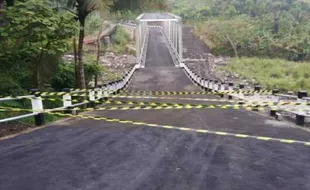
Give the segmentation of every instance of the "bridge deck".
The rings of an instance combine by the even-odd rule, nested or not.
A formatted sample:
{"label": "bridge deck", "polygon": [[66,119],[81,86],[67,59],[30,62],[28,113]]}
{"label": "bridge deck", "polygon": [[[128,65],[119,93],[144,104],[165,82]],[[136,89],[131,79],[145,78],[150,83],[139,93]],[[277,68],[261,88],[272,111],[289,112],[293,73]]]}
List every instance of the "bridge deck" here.
{"label": "bridge deck", "polygon": [[[269,141],[260,141],[253,139],[211,135],[192,132],[115,123],[81,119],[70,119],[29,133],[5,140],[0,140],[0,189],[58,189],[130,189],[239,189],[310,189],[310,147],[296,144],[287,144]],[[281,138],[290,138],[298,140],[309,140],[309,132],[280,122],[274,121],[255,113],[242,111],[210,109],[208,110],[148,110],[126,111],[100,111],[89,113],[94,115],[184,127],[213,130]],[[197,87],[193,85],[181,70],[174,67],[162,38],[155,29],[151,31],[147,59],[146,68],[137,71],[128,89],[153,90],[198,91]]]}

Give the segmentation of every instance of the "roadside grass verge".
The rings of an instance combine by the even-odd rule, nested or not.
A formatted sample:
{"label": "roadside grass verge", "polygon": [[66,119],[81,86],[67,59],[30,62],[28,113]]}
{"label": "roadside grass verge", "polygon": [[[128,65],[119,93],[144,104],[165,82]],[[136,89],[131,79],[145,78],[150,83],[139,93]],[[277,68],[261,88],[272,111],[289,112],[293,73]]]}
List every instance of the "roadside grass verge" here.
{"label": "roadside grass verge", "polygon": [[[19,111],[1,110],[0,113],[0,119],[10,118],[12,117],[19,116],[27,114],[32,113],[32,109],[30,103],[30,101],[20,100],[21,101],[16,100],[18,101],[8,101],[0,103],[0,106],[12,108],[16,108],[29,109],[29,111]],[[34,117],[32,116],[30,117],[28,117],[16,120],[17,121],[10,121],[10,123],[20,123],[31,126],[35,126]],[[46,124],[51,123],[58,120],[64,118],[61,116],[50,114],[45,114],[45,122]],[[52,108],[61,107],[61,102],[52,102],[46,103],[48,102],[44,101],[44,109],[48,109]]]}
{"label": "roadside grass verge", "polygon": [[268,89],[273,89],[277,88],[282,92],[292,91],[296,92],[301,89],[310,92],[310,63],[301,63],[288,61],[281,59],[272,59],[250,58],[241,58],[239,59],[233,58],[227,66],[220,67],[220,69],[227,71],[227,72],[239,74],[243,78],[249,80],[255,79],[259,84]]}

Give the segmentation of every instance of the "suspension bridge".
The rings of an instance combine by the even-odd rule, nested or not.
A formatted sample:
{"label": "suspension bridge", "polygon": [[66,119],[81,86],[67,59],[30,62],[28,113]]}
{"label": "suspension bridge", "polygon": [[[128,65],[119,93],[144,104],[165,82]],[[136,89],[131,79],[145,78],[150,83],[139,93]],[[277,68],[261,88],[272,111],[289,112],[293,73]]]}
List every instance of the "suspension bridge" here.
{"label": "suspension bridge", "polygon": [[[81,113],[71,114],[73,110],[83,103],[73,103],[74,95],[62,93],[64,107],[45,113],[42,101],[48,93],[33,93],[36,97],[32,99],[33,111],[29,116],[35,116],[39,125],[44,114],[58,114],[68,118],[26,133],[0,140],[0,189],[162,189],[310,189],[310,135],[308,130],[296,125],[304,125],[307,114],[303,111],[290,111],[296,115],[296,124],[281,122],[259,111],[260,108],[267,109],[271,116],[277,116],[271,105],[258,106],[248,103],[249,96],[241,92],[252,92],[251,99],[269,102],[280,98],[271,91],[264,95],[262,88],[248,89],[241,85],[236,91],[235,85],[219,83],[211,79],[204,79],[191,71],[183,62],[182,31],[182,21],[180,17],[170,14],[157,14],[147,13],[139,16],[136,21],[135,31],[137,44],[137,65],[121,80],[85,94],[89,101],[85,103],[97,103],[89,109],[75,109]],[[308,106],[306,95],[301,91],[294,102],[305,110]],[[286,104],[282,103],[280,108],[289,109]],[[82,95],[81,91],[76,90],[76,93]],[[14,120],[9,118],[5,121]]]}

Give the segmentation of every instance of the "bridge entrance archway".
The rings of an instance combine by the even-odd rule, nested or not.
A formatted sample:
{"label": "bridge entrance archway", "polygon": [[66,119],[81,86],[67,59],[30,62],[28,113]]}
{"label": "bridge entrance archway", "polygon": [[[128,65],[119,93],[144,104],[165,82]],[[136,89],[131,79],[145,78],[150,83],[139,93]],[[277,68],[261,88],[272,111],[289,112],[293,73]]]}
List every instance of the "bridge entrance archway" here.
{"label": "bridge entrance archway", "polygon": [[156,27],[160,28],[168,43],[169,50],[173,57],[175,65],[179,66],[182,61],[183,57],[182,34],[182,21],[181,17],[168,13],[143,13],[136,18],[136,53],[137,61],[140,67],[145,68],[146,53],[148,41],[149,33],[149,28]]}

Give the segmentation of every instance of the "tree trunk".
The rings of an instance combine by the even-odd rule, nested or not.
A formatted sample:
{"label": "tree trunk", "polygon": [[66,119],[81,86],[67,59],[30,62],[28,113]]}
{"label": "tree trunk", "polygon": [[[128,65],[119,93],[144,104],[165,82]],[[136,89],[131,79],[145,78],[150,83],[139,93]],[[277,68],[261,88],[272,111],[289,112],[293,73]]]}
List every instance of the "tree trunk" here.
{"label": "tree trunk", "polygon": [[84,89],[86,88],[85,77],[84,69],[83,54],[83,45],[85,33],[84,29],[85,25],[85,17],[81,17],[83,18],[79,18],[80,26],[79,34],[78,55],[78,80],[79,88]]}
{"label": "tree trunk", "polygon": [[[100,54],[101,43],[100,40],[101,31],[100,29],[97,39],[97,53],[96,64],[98,65],[99,64]],[[95,87],[97,87],[98,83],[98,75],[95,75]]]}
{"label": "tree trunk", "polygon": [[74,66],[75,72],[75,87],[77,88],[79,87],[78,78],[78,71],[77,56],[77,49],[76,42],[76,38],[73,39],[73,44],[74,60],[74,64],[75,68]]}
{"label": "tree trunk", "polygon": [[233,46],[233,48],[235,55],[236,58],[239,58],[238,53],[236,46]]}
{"label": "tree trunk", "polygon": [[[4,7],[4,0],[0,0],[0,9],[3,9]],[[0,13],[1,13],[1,12],[0,11]]]}
{"label": "tree trunk", "polygon": [[236,58],[239,58],[237,49],[237,45],[234,44],[229,35],[226,35],[226,37],[231,45],[232,49],[233,47],[234,53]]}
{"label": "tree trunk", "polygon": [[279,30],[279,23],[280,11],[278,11],[275,15],[274,19],[273,20],[273,25],[272,30],[273,34],[278,34]]}
{"label": "tree trunk", "polygon": [[[3,15],[1,10],[4,8],[4,0],[0,0],[0,17],[2,17],[2,15]],[[2,24],[3,23],[0,23],[0,27]]]}

